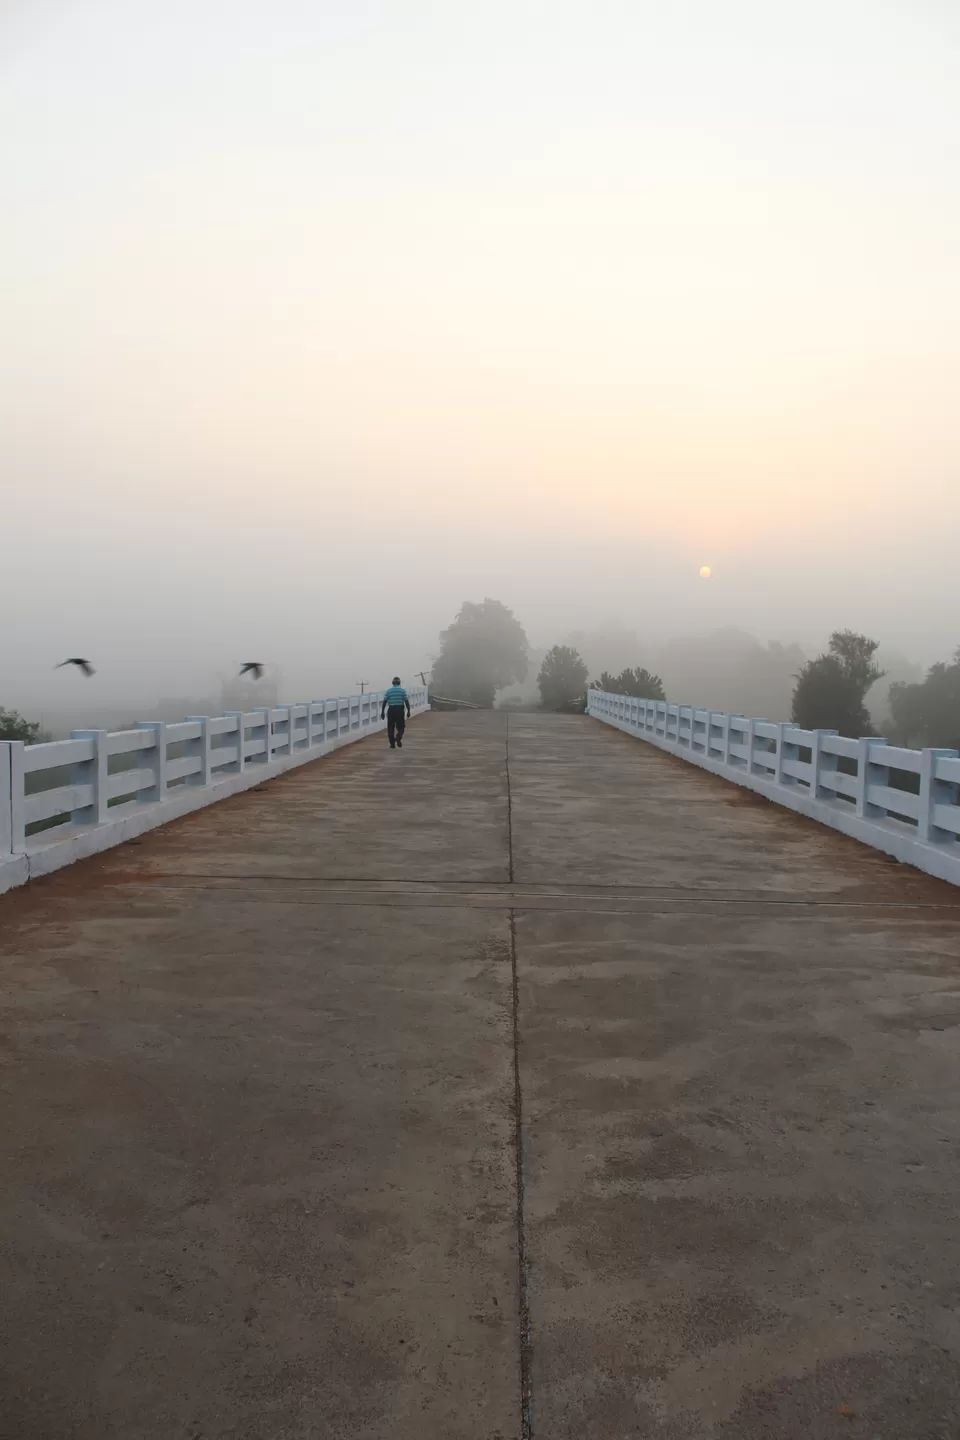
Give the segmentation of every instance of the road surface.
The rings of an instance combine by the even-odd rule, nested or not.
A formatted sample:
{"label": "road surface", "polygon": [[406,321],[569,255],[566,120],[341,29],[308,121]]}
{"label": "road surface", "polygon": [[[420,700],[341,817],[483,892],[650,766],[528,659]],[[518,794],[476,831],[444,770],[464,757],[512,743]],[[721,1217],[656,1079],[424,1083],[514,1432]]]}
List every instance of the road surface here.
{"label": "road surface", "polygon": [[960,893],[586,718],[472,713],[416,719],[401,753],[376,737],[0,899],[0,1166],[0,1435],[23,1440],[516,1440],[761,1440],[957,1440],[960,1421]]}

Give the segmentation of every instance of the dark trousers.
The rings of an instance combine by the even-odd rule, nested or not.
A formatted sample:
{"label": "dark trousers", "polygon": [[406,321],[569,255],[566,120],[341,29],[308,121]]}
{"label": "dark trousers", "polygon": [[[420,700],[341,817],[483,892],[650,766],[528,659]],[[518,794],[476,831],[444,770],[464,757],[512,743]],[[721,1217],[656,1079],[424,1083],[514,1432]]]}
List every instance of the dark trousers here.
{"label": "dark trousers", "polygon": [[387,707],[387,728],[389,741],[392,747],[398,739],[402,741],[405,729],[406,717],[405,707],[401,705],[392,705]]}

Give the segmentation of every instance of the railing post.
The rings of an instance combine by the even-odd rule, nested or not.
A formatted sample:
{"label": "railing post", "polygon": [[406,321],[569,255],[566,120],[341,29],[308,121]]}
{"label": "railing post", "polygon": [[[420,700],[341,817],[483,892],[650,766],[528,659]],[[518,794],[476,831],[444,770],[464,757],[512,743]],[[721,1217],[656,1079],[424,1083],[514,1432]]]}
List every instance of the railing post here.
{"label": "railing post", "polygon": [[[822,751],[822,739],[827,736],[837,735],[838,731],[830,729],[819,729],[812,732],[811,755],[811,798],[818,800],[823,798],[820,776],[825,772],[833,772],[837,770],[838,755]],[[831,791],[830,798],[835,798],[835,793]]]}
{"label": "railing post", "polygon": [[260,728],[263,728],[264,734],[265,746],[262,763],[269,764],[272,757],[272,707],[254,707],[252,713],[260,716]]}
{"label": "railing post", "polygon": [[887,814],[885,808],[870,804],[868,797],[869,784],[875,779],[880,778],[882,783],[887,783],[889,779],[889,768],[884,766],[875,766],[871,760],[871,752],[873,748],[887,743],[886,739],[881,737],[860,737],[858,743],[857,764],[856,813],[858,817],[869,818]]}
{"label": "railing post", "polygon": [[781,722],[778,727],[776,761],[775,780],[778,785],[792,786],[797,784],[796,776],[785,775],[783,767],[785,759],[797,760],[798,746],[793,742],[786,740],[786,732],[794,730],[795,726],[789,722]]}
{"label": "railing post", "polygon": [[186,720],[200,724],[201,732],[195,744],[195,754],[200,758],[201,764],[200,772],[190,783],[199,788],[207,786],[211,783],[211,748],[210,718],[205,716],[187,716]]}
{"label": "railing post", "polygon": [[935,769],[937,760],[941,758],[955,758],[959,754],[955,749],[943,748],[924,748],[920,756],[920,799],[918,825],[918,838],[922,843],[933,844],[954,840],[955,836],[950,832],[937,827],[934,822],[934,807],[938,804],[956,803],[953,792],[955,787],[936,778]]}
{"label": "railing post", "polygon": [[153,731],[154,737],[154,767],[155,783],[148,790],[140,792],[140,801],[159,802],[167,799],[167,767],[166,722],[139,722],[136,728]]}
{"label": "railing post", "polygon": [[22,853],[26,851],[25,788],[25,741],[12,741],[10,745],[11,785],[11,813],[12,849],[15,854]]}
{"label": "railing post", "polygon": [[297,705],[286,706],[288,728],[287,743],[287,751],[290,756],[294,755],[295,743],[295,731],[296,715]]}
{"label": "railing post", "polygon": [[0,855],[12,854],[12,807],[11,784],[10,741],[0,741]]}
{"label": "railing post", "polygon": [[712,710],[708,709],[704,712],[705,716],[705,724],[704,751],[705,755],[708,760],[712,758],[712,745],[715,714]]}
{"label": "railing post", "polygon": [[107,742],[108,732],[104,730],[73,730],[70,737],[74,739],[88,739],[93,742],[94,754],[91,760],[75,764],[72,769],[72,784],[90,784],[93,788],[93,804],[71,811],[71,822],[81,824],[102,824],[107,819],[108,809],[107,779],[108,773],[108,753]]}
{"label": "railing post", "polygon": [[70,812],[72,823],[97,825],[104,823],[108,814],[108,799],[107,788],[108,766],[107,730],[73,730],[70,737],[74,739],[88,739],[93,742],[94,752],[91,760],[75,764],[72,768],[72,783],[77,784],[90,784],[93,789],[92,804]]}
{"label": "railing post", "polygon": [[[754,754],[758,737],[756,727],[760,724],[770,724],[764,717],[750,717],[748,721],[748,728],[746,734],[746,773],[751,776],[755,773]],[[770,779],[770,773],[764,766],[762,774],[763,778]]]}
{"label": "railing post", "polygon": [[237,721],[237,748],[238,752],[237,767],[237,774],[245,773],[246,763],[245,745],[246,741],[246,712],[226,712]]}
{"label": "railing post", "polygon": [[300,704],[306,708],[306,740],[305,747],[308,751],[313,748],[314,738],[313,711],[314,701],[300,702]]}
{"label": "railing post", "polygon": [[756,717],[751,717],[748,722],[745,739],[746,745],[746,754],[745,763],[746,773],[749,777],[753,775],[753,763],[754,747],[756,735]]}

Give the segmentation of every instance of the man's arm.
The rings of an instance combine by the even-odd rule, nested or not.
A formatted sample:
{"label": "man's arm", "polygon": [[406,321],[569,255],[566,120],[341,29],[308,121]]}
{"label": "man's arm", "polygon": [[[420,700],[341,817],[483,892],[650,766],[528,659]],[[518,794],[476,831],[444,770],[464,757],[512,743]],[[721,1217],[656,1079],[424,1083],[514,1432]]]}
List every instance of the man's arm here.
{"label": "man's arm", "polygon": [[386,699],[384,696],[382,703],[380,717],[382,721],[385,718],[386,704]]}
{"label": "man's arm", "polygon": [[409,698],[405,691],[404,697],[406,706],[407,717],[410,718],[412,714]]}

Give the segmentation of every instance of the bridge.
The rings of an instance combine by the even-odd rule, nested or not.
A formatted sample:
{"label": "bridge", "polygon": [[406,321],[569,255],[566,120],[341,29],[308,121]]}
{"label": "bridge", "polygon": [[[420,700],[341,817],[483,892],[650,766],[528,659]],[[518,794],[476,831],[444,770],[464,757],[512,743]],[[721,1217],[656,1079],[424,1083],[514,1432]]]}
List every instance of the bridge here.
{"label": "bridge", "polygon": [[3,977],[0,1242],[4,1271],[0,1432],[23,1440],[327,1436],[371,1440],[557,1440],[955,1437],[959,1432],[960,926],[955,759],[594,692],[588,715],[429,713],[422,694],[402,752],[388,751],[372,696],[106,735],[95,731],[52,746],[4,749],[0,937]]}

